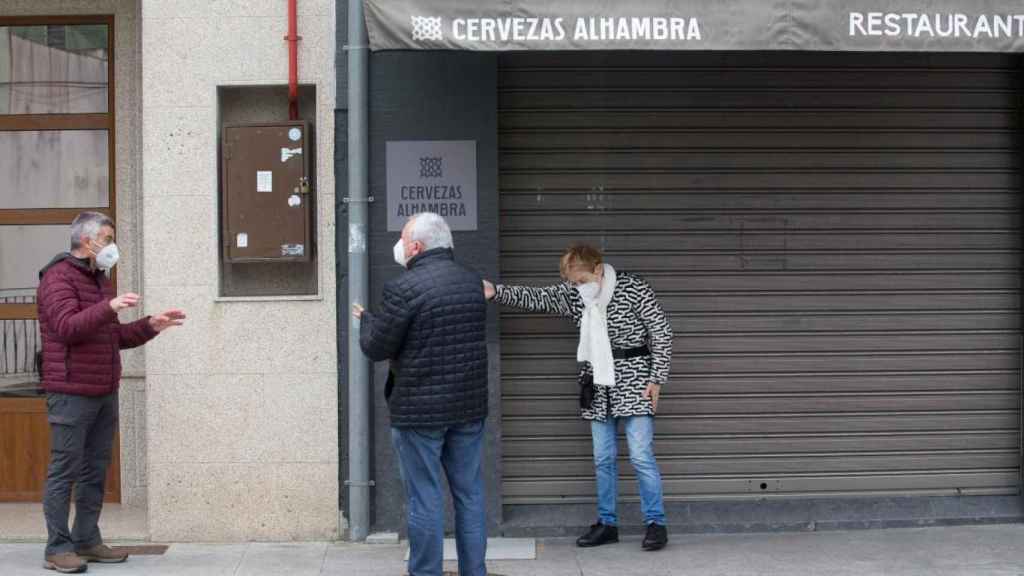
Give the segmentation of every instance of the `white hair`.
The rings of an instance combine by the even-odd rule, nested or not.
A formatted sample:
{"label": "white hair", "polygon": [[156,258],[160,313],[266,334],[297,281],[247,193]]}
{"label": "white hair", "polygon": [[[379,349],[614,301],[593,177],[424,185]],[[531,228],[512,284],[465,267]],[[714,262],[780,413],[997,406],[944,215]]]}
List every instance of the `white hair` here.
{"label": "white hair", "polygon": [[84,236],[89,238],[95,240],[103,226],[114,228],[114,224],[111,218],[101,213],[95,212],[81,212],[74,220],[71,225],[70,244],[71,249],[74,250],[81,248],[81,238]]}
{"label": "white hair", "polygon": [[439,214],[428,212],[424,212],[411,217],[412,225],[410,229],[410,241],[420,241],[427,251],[438,248],[453,248],[453,240],[450,228],[446,221]]}

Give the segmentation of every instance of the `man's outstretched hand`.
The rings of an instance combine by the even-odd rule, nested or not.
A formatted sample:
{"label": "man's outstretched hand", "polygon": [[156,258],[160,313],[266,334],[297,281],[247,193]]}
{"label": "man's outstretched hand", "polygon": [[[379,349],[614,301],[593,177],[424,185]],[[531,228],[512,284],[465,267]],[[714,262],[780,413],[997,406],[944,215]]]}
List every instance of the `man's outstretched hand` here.
{"label": "man's outstretched hand", "polygon": [[116,313],[126,309],[138,306],[141,301],[141,298],[138,294],[129,292],[116,297],[110,300],[109,304],[112,310]]}
{"label": "man's outstretched hand", "polygon": [[159,333],[168,328],[175,326],[182,326],[186,317],[184,311],[177,309],[172,309],[157,315],[151,316],[149,322],[152,328]]}

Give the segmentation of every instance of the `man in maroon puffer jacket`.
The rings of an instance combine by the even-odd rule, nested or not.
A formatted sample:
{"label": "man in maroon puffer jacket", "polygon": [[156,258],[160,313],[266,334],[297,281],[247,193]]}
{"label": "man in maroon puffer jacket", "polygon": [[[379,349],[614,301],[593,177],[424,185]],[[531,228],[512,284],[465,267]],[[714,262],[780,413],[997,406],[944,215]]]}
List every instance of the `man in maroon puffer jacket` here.
{"label": "man in maroon puffer jacket", "polygon": [[[177,309],[126,324],[119,323],[118,312],[139,305],[140,297],[132,292],[116,296],[106,273],[115,265],[119,256],[114,239],[114,223],[102,213],[86,212],[76,217],[71,228],[71,252],[57,255],[40,273],[40,284],[37,293],[39,325],[42,338],[41,380],[47,393],[48,418],[51,432],[51,456],[44,498],[44,510],[48,532],[44,567],[64,573],[85,572],[88,562],[123,562],[128,556],[104,546],[98,525],[118,415],[118,390],[121,373],[120,350],[143,345],[166,328],[183,324],[185,314]],[[68,527],[72,486],[75,490],[76,518],[72,531]]]}

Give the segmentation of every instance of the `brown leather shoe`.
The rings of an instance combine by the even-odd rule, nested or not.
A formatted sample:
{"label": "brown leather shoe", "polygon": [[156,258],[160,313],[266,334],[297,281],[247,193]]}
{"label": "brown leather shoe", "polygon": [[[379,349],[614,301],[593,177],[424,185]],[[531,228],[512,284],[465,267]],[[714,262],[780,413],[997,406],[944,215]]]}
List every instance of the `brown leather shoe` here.
{"label": "brown leather shoe", "polygon": [[128,558],[128,554],[124,552],[116,551],[103,544],[99,544],[90,548],[77,551],[78,556],[88,562],[111,563],[119,563],[123,562]]}
{"label": "brown leather shoe", "polygon": [[54,570],[61,573],[81,573],[87,571],[87,562],[74,553],[69,552],[45,556],[44,568],[50,570]]}

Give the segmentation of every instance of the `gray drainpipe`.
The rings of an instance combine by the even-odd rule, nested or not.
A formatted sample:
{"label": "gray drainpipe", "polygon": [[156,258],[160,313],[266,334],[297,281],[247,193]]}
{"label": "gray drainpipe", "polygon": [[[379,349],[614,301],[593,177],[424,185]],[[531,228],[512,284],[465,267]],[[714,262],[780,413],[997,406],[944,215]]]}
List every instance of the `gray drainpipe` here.
{"label": "gray drainpipe", "polygon": [[359,346],[359,322],[352,317],[351,308],[354,303],[365,305],[368,301],[369,268],[367,244],[368,203],[373,200],[368,195],[368,53],[362,0],[348,0],[348,7],[348,199],[349,250],[348,255],[348,308],[342,312],[350,323],[348,350],[349,470],[348,490],[350,507],[349,529],[350,541],[365,542],[370,530],[370,491],[374,484],[370,476],[370,422],[371,406],[370,365]]}

